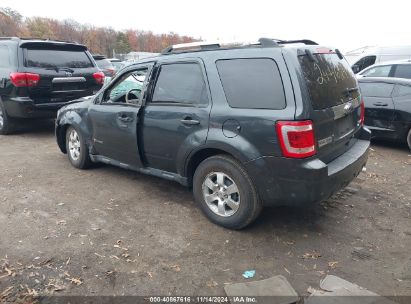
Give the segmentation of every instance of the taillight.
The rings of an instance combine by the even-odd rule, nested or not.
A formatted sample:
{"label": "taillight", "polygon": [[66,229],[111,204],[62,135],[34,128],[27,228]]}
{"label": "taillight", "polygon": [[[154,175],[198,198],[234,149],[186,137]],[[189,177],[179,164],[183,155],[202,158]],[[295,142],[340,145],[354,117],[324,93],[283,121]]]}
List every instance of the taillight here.
{"label": "taillight", "polygon": [[93,74],[93,76],[97,84],[104,84],[104,82],[105,76],[103,72],[97,72]]}
{"label": "taillight", "polygon": [[276,126],[277,136],[278,136],[282,152],[285,157],[296,158],[304,158],[309,157],[316,154],[315,139],[312,121],[308,120],[306,121],[277,121]]}
{"label": "taillight", "polygon": [[30,87],[37,86],[40,80],[40,76],[39,74],[29,73],[19,73],[15,72],[17,73],[11,73],[10,75],[10,79],[13,85],[17,87]]}
{"label": "taillight", "polygon": [[360,126],[363,126],[364,125],[365,113],[365,108],[364,101],[365,100],[361,99],[360,110],[360,117],[359,122]]}

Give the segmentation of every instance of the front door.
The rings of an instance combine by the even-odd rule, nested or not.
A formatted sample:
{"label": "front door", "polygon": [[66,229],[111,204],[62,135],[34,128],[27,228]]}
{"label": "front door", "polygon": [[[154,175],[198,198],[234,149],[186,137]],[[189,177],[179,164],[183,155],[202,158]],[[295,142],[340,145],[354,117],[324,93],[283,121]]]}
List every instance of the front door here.
{"label": "front door", "polygon": [[138,135],[137,130],[138,126],[139,114],[144,96],[146,86],[151,70],[152,65],[143,65],[123,73],[123,75],[113,81],[104,91],[99,99],[98,103],[92,105],[89,112],[93,132],[92,137],[94,153],[119,162],[123,166],[127,165],[134,168],[138,168],[142,166],[138,144]]}
{"label": "front door", "polygon": [[201,60],[176,61],[163,60],[154,68],[153,77],[154,82],[146,103],[142,111],[141,133],[142,137],[142,147],[146,165],[150,167],[173,173],[179,173],[177,169],[189,152],[196,147],[205,143],[207,137],[209,114],[210,109],[209,92],[206,82],[204,66]]}

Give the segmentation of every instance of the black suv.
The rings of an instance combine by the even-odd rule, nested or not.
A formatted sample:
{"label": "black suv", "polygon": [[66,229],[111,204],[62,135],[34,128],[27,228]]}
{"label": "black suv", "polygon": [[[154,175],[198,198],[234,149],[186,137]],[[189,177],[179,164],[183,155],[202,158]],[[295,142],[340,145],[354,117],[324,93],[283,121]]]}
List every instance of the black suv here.
{"label": "black suv", "polygon": [[356,79],[347,62],[338,50],[318,46],[313,41],[283,41],[261,38],[257,44],[236,44],[228,45],[195,43],[170,47],[157,57],[144,60],[126,67],[102,90],[94,97],[80,100],[64,107],[59,111],[56,126],[57,142],[62,152],[67,153],[72,166],[85,169],[93,162],[102,162],[172,180],[193,188],[195,200],[210,220],[227,228],[240,229],[251,223],[260,212],[263,206],[309,204],[323,200],[352,181],[366,164],[369,147],[370,132],[363,128],[364,110]]}
{"label": "black suv", "polygon": [[95,62],[85,46],[74,43],[46,40],[11,38],[0,38],[0,134],[10,134],[16,126],[20,118],[54,118],[58,109],[68,101],[82,97],[95,94],[102,86],[104,82],[104,75],[98,68]]}

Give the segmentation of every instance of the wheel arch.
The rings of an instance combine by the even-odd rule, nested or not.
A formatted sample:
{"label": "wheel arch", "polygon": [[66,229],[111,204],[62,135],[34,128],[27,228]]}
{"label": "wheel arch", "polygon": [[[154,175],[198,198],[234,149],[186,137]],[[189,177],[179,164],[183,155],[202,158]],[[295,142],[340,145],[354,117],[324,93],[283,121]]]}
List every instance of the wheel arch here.
{"label": "wheel arch", "polygon": [[212,143],[214,144],[205,145],[192,152],[187,159],[184,170],[184,176],[187,177],[187,182],[189,186],[192,186],[193,178],[196,169],[202,161],[210,157],[217,155],[226,155],[231,157],[241,163],[243,163],[249,160],[246,156],[242,155],[233,147],[227,144],[221,143]]}
{"label": "wheel arch", "polygon": [[85,124],[79,114],[74,111],[68,111],[58,118],[55,132],[56,134],[57,143],[61,151],[66,154],[67,153],[66,140],[66,134],[68,127],[72,126],[81,132],[84,137],[85,135],[86,143],[89,143],[89,132],[87,129]]}

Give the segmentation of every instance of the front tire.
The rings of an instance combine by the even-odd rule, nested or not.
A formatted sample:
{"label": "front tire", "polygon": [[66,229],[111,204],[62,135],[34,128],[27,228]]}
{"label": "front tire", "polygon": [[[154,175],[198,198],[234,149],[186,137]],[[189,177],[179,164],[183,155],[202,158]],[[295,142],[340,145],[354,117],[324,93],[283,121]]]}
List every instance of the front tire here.
{"label": "front tire", "polygon": [[238,230],[244,228],[253,222],[261,212],[262,206],[252,181],[243,166],[231,157],[223,155],[217,155],[204,160],[196,169],[193,180],[193,191],[195,200],[210,221],[226,228]]}
{"label": "front tire", "polygon": [[411,128],[408,133],[407,139],[407,143],[410,150],[411,150]]}
{"label": "front tire", "polygon": [[7,135],[12,134],[15,129],[15,125],[14,121],[6,112],[3,102],[0,99],[0,135]]}
{"label": "front tire", "polygon": [[72,126],[67,128],[66,135],[66,145],[67,153],[70,163],[75,167],[79,169],[85,169],[89,168],[91,164],[91,160],[88,151],[83,135],[77,129]]}

